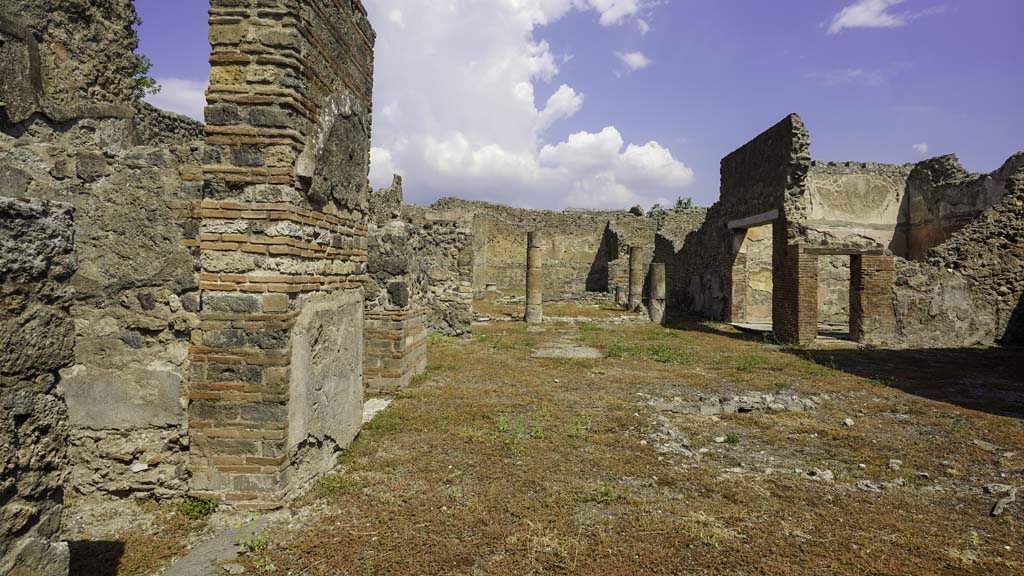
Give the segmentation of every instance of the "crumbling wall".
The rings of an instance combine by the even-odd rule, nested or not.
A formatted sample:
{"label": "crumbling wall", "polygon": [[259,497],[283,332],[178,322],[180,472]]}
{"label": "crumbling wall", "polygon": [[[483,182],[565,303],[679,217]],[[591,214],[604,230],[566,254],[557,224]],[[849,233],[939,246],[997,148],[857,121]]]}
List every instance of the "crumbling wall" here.
{"label": "crumbling wall", "polygon": [[74,325],[69,313],[73,295],[67,284],[76,267],[72,210],[68,204],[0,198],[0,574],[54,576],[68,573],[68,547],[58,540],[64,498],[63,481],[67,471],[68,413],[58,387],[60,369],[74,361]]}
{"label": "crumbling wall", "polygon": [[185,406],[187,400],[189,339],[199,305],[194,260],[187,239],[195,235],[195,222],[179,219],[168,204],[199,198],[200,124],[137,102],[131,77],[135,61],[134,11],[128,0],[95,2],[72,0],[50,2],[5,0],[0,11],[1,61],[5,80],[0,82],[0,174],[0,194],[66,201],[74,205],[79,267],[72,281],[77,293],[71,311],[76,331],[75,362],[62,373],[72,428],[70,488],[82,493],[175,495],[187,488]]}
{"label": "crumbling wall", "polygon": [[941,156],[917,164],[910,173],[907,186],[907,219],[909,225],[907,258],[916,260],[925,258],[929,250],[941,244],[988,209],[998,203],[1007,192],[1007,182],[1024,164],[1024,153],[1020,153],[1007,160],[1001,168],[990,174],[973,174],[966,171],[954,155]]}
{"label": "crumbling wall", "polygon": [[[994,174],[987,177],[967,179],[966,185],[976,189],[986,189],[995,180],[1004,185],[1001,198],[995,205],[949,236],[946,241],[930,250],[924,261],[898,261],[897,276],[894,289],[897,330],[894,340],[895,345],[910,347],[944,347],[994,343],[1017,344],[1024,342],[1021,302],[1024,297],[1024,166],[1024,154],[1017,154]],[[969,193],[964,200],[974,202]]]}
{"label": "crumbling wall", "polygon": [[643,248],[645,279],[654,257],[655,238],[661,219],[628,214],[608,222],[597,261],[603,265],[602,260],[606,260],[607,272],[607,282],[599,282],[597,286],[587,286],[595,291],[611,291],[616,286],[628,287],[629,283],[629,249],[635,246]]}
{"label": "crumbling wall", "polygon": [[415,283],[412,293],[413,306],[427,311],[426,324],[431,331],[450,336],[461,335],[470,331],[473,317],[473,287],[476,240],[476,228],[473,222],[458,214],[406,206],[404,210],[409,232],[409,251]]}
{"label": "crumbling wall", "polygon": [[809,136],[799,116],[791,115],[721,160],[721,199],[708,209],[702,226],[680,242],[678,235],[660,234],[657,244],[657,261],[665,263],[669,282],[666,305],[669,314],[690,313],[717,320],[731,319],[733,314],[734,282],[733,273],[747,229],[773,222],[773,315],[786,314],[791,324],[795,315],[788,304],[779,300],[781,287],[783,295],[794,282],[785,263],[788,256],[786,245],[799,242],[801,235],[800,227],[792,223],[802,218],[807,210],[802,203],[805,190],[804,181],[810,165]]}
{"label": "crumbling wall", "polygon": [[133,26],[138,20],[131,0],[0,0],[0,33],[4,40],[0,45],[0,59],[4,72],[0,77],[0,100],[4,105],[4,122],[19,124],[38,112],[57,122],[85,117],[127,117],[131,115],[129,108],[134,99],[135,84],[133,76],[138,61],[133,52],[138,42]]}
{"label": "crumbling wall", "polygon": [[451,212],[462,218],[471,218],[478,249],[483,253],[476,256],[477,270],[473,278],[473,288],[480,291],[489,283],[496,284],[499,289],[524,289],[525,283],[526,234],[532,230],[541,230],[545,239],[544,257],[546,286],[565,292],[605,291],[609,289],[607,260],[602,260],[601,248],[608,222],[614,219],[636,218],[623,211],[569,210],[561,212],[519,209],[490,203],[447,198],[437,202],[430,207],[435,210]]}
{"label": "crumbling wall", "polygon": [[[338,451],[348,445],[358,429],[362,399],[362,286],[366,276],[369,147],[374,33],[361,2],[266,0],[254,3],[214,0],[211,4],[211,83],[208,96],[202,201],[181,206],[183,211],[199,219],[200,329],[193,333],[190,420],[192,488],[195,493],[218,497],[249,508],[278,507],[289,490],[325,470]],[[340,304],[328,311],[321,304],[336,301]],[[349,334],[350,342],[337,339],[336,334]]]}

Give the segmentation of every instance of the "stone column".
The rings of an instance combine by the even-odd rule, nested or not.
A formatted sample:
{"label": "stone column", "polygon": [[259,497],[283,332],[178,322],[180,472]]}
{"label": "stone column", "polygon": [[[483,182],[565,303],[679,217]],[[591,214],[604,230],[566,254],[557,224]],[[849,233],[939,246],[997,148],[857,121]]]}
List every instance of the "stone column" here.
{"label": "stone column", "polygon": [[626,293],[626,289],[620,283],[615,286],[615,303],[621,306],[626,306],[627,302]]}
{"label": "stone column", "polygon": [[645,274],[645,269],[644,252],[642,247],[634,246],[629,248],[629,284],[627,308],[631,311],[639,311],[643,305],[643,286]]}
{"label": "stone column", "polygon": [[649,317],[653,323],[662,324],[664,320],[665,311],[666,289],[666,269],[664,263],[652,263],[651,268],[651,283],[648,308]]}
{"label": "stone column", "polygon": [[527,269],[526,292],[526,305],[525,320],[529,323],[540,323],[543,319],[543,259],[538,231],[530,231],[527,238]]}

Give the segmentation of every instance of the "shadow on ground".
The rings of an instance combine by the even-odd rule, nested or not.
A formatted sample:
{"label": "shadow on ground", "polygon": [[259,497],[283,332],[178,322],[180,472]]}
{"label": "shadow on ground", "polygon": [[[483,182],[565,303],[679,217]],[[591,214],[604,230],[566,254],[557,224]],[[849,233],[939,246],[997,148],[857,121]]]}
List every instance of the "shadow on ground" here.
{"label": "shadow on ground", "polygon": [[116,576],[125,546],[123,542],[101,541],[70,541],[69,545],[70,553],[70,569],[69,576]]}
{"label": "shadow on ground", "polygon": [[[821,365],[861,377],[871,379],[913,395],[987,413],[1024,419],[1024,348],[1008,346],[985,348],[899,350],[869,349],[833,349],[811,350],[796,348],[788,350],[793,354]],[[703,332],[749,342],[774,343],[769,336],[735,330],[729,326],[716,323],[700,322],[691,318],[674,319],[667,324],[668,328]]]}
{"label": "shadow on ground", "polygon": [[795,354],[823,365],[859,376],[872,379],[914,395],[988,413],[1024,419],[1024,348],[992,348],[899,350],[854,349],[850,350],[798,350]]}

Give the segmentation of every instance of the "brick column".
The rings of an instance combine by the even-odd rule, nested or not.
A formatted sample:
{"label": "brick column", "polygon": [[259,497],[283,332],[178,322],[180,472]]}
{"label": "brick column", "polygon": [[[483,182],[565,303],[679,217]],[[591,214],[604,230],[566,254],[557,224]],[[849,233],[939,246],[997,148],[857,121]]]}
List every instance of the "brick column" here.
{"label": "brick column", "polygon": [[629,283],[627,308],[631,311],[640,311],[643,306],[643,287],[645,276],[645,268],[644,251],[642,247],[636,246],[632,246],[629,250]]}
{"label": "brick column", "polygon": [[199,220],[198,252],[201,298],[200,328],[193,333],[190,417],[192,493],[218,497],[245,508],[276,508],[289,488],[328,468],[334,453],[354,437],[362,420],[362,284],[366,277],[367,194],[373,31],[359,2],[268,0],[248,2],[213,0],[210,9],[211,75],[208,99],[202,202],[183,209]]}
{"label": "brick column", "polygon": [[650,276],[651,278],[648,311],[651,321],[656,324],[663,324],[665,313],[666,285],[666,268],[664,263],[652,263]]}
{"label": "brick column", "polygon": [[785,225],[780,219],[775,222],[773,265],[773,328],[776,339],[781,342],[786,343],[805,345],[811,344],[817,337],[818,319],[818,257],[804,252],[801,245],[787,245]]}
{"label": "brick column", "polygon": [[526,291],[526,304],[525,321],[529,323],[537,323],[543,321],[543,258],[539,236],[539,232],[530,231],[527,238],[527,268]]}
{"label": "brick column", "polygon": [[891,340],[895,335],[896,325],[892,291],[895,273],[895,260],[892,256],[872,255],[851,256],[850,325],[850,338],[859,343],[879,345]]}

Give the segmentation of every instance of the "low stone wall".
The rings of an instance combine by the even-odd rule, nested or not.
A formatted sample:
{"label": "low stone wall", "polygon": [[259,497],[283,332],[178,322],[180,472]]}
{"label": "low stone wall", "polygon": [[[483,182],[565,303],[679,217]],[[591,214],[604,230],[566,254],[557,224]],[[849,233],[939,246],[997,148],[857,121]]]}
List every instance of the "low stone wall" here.
{"label": "low stone wall", "polygon": [[394,393],[406,387],[412,380],[426,369],[427,361],[427,343],[426,312],[422,310],[414,311],[396,311],[366,312],[364,328],[365,351],[363,372],[365,389],[371,393]]}
{"label": "low stone wall", "polygon": [[67,411],[58,387],[60,369],[74,361],[74,324],[68,312],[73,298],[67,283],[76,269],[72,208],[67,204],[0,198],[0,495],[0,574],[51,576],[68,574],[68,546],[58,541],[64,494],[63,483],[68,467],[67,448],[69,429]]}

